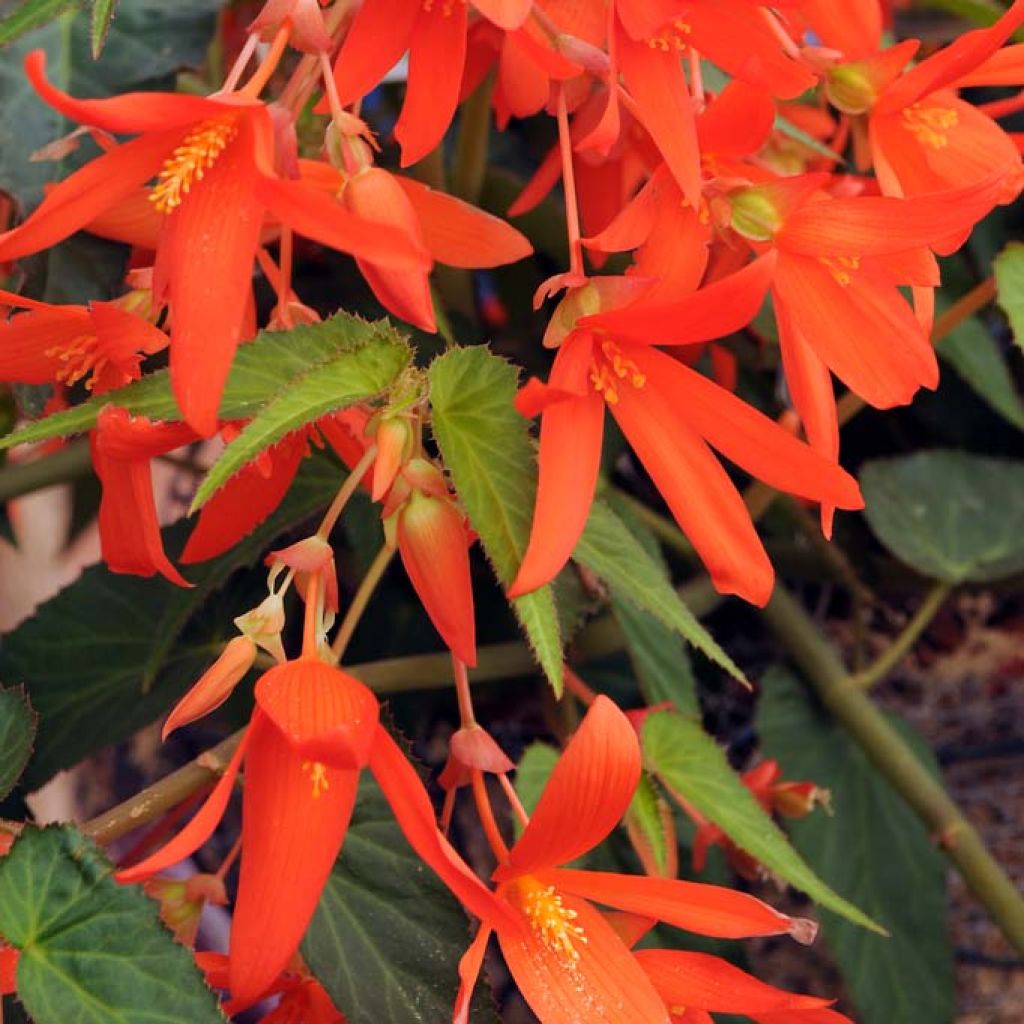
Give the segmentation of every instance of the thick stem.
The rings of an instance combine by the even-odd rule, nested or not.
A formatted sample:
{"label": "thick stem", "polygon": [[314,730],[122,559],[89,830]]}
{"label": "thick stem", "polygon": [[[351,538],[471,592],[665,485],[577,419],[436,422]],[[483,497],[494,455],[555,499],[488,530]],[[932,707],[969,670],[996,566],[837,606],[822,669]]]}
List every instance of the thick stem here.
{"label": "thick stem", "polygon": [[0,473],[0,502],[5,502],[50,486],[88,477],[92,471],[89,443],[85,439],[72,442],[50,455],[32,461],[6,464]]}
{"label": "thick stem", "polygon": [[871,700],[847,673],[835,649],[821,634],[803,607],[779,586],[763,614],[768,624],[780,638],[827,709],[839,721],[898,792],[919,815],[981,903],[1014,946],[1024,954],[1024,899],[982,842],[980,836],[936,779]]}
{"label": "thick stem", "polygon": [[901,632],[886,648],[873,663],[853,677],[857,685],[866,690],[885,679],[889,674],[911,650],[937,614],[953,589],[952,584],[940,582],[935,584],[926,596],[920,607]]}

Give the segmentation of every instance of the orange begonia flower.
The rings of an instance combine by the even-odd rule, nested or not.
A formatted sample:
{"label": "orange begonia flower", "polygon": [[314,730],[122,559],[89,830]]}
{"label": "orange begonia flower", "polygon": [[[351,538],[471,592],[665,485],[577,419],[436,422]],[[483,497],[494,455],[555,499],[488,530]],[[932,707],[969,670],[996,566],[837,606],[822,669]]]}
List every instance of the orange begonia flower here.
{"label": "orange begonia flower", "polygon": [[[547,386],[532,380],[520,393],[516,405],[525,416],[542,412],[539,487],[530,542],[510,595],[525,593],[552,579],[569,557],[583,529],[596,485],[606,404],[706,565],[718,590],[738,594],[761,605],[770,597],[774,574],[741,497],[708,445],[776,488],[842,508],[861,508],[863,503],[855,481],[849,475],[724,389],[644,342],[691,344],[722,336],[746,324],[759,307],[773,272],[775,257],[771,254],[679,301],[656,306],[628,305],[619,310],[582,317],[561,343]],[[565,299],[581,311],[600,306],[600,287],[594,282]],[[636,328],[635,317],[658,325],[646,334]]]}
{"label": "orange begonia flower", "polygon": [[149,197],[163,217],[155,265],[154,288],[156,302],[168,301],[171,308],[171,373],[173,390],[186,420],[204,437],[216,432],[219,397],[244,326],[253,261],[267,213],[309,238],[402,271],[423,264],[423,255],[410,247],[405,237],[383,225],[370,230],[338,205],[300,183],[275,177],[275,134],[269,107],[239,92],[206,98],[179,94],[133,93],[102,100],[78,100],[56,89],[45,77],[43,51],[32,51],[25,60],[26,73],[42,99],[70,119],[115,133],[137,133],[139,137],[101,155],[49,191],[37,210],[20,226],[0,236],[0,262],[40,251],[84,227],[157,176]]}
{"label": "orange begonia flower", "polygon": [[52,383],[69,387],[81,381],[88,390],[100,393],[120,386],[139,378],[142,357],[159,351],[168,345],[168,337],[150,322],[128,308],[134,297],[108,302],[94,301],[87,306],[50,304],[0,290],[0,303],[25,309],[0,323],[0,380],[30,384]]}
{"label": "orange begonia flower", "polygon": [[473,913],[486,920],[511,922],[511,915],[475,877],[436,828],[433,808],[418,776],[393,739],[378,724],[376,698],[360,681],[310,655],[269,669],[256,684],[256,707],[247,733],[210,797],[184,829],[158,852],[117,874],[121,882],[141,881],[188,856],[211,836],[223,815],[244,758],[245,765],[241,870],[230,947],[230,987],[233,998],[245,1002],[262,995],[286,966],[298,946],[332,866],[342,846],[356,796],[360,771],[369,765],[410,844]]}
{"label": "orange begonia flower", "polygon": [[[598,845],[616,826],[627,809],[641,774],[641,754],[635,731],[626,716],[608,699],[599,695],[560,758],[523,833],[494,872],[498,898],[513,910],[522,927],[513,932],[500,923],[495,929],[501,950],[521,993],[542,1024],[569,1024],[597,1018],[612,1024],[658,1024],[669,1020],[663,1001],[622,938],[591,901],[720,939],[784,933],[807,939],[812,925],[779,913],[753,897],[713,885],[559,867]],[[464,1023],[492,926],[484,922],[460,963],[461,984],[454,1015],[456,1024]]]}

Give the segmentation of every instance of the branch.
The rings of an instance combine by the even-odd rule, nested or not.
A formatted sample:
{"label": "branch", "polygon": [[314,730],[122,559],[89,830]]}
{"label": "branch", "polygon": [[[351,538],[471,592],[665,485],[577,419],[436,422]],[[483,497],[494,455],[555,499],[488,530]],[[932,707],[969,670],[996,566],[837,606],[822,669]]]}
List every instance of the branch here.
{"label": "branch", "polygon": [[32,461],[7,464],[0,473],[0,504],[29,493],[57,484],[68,482],[90,476],[92,467],[88,440],[83,439],[69,443],[52,454]]}

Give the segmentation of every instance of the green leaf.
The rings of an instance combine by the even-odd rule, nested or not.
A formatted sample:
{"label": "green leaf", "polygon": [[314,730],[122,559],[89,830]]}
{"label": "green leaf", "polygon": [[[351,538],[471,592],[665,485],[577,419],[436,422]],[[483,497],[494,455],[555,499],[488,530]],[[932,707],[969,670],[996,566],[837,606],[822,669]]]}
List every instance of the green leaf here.
{"label": "green leaf", "polygon": [[[674,876],[674,869],[670,871],[676,854],[677,838],[672,822],[672,812],[649,774],[643,772],[625,817],[625,823],[634,842],[643,847],[661,877]],[[647,861],[641,858],[646,870]]]}
{"label": "green leaf", "polygon": [[[517,368],[482,347],[452,349],[431,363],[430,376],[433,432],[460,499],[500,582],[507,587],[516,575],[529,538],[536,491],[536,455],[527,422],[513,407],[518,378]],[[561,635],[552,590],[549,585],[511,601],[535,655],[558,697],[562,690],[562,654]]]}
{"label": "green leaf", "polygon": [[997,289],[997,300],[1000,307],[1007,315],[1014,339],[1018,346],[1024,349],[1024,243],[1010,243],[994,260],[994,271]]}
{"label": "green leaf", "polygon": [[177,943],[158,918],[158,906],[137,887],[120,885],[112,879],[112,867],[102,851],[70,825],[41,828],[27,827],[0,863],[0,934],[20,952],[17,970],[18,995],[36,1024],[157,1024],[174,1021],[208,1024],[225,1021],[215,996],[206,986],[189,950]]}
{"label": "green leaf", "polygon": [[0,800],[4,799],[17,783],[29,759],[36,730],[37,717],[23,688],[0,688]]}
{"label": "green leaf", "polygon": [[1024,570],[1024,463],[979,456],[962,452],[936,450],[903,457],[879,460],[864,465],[859,478],[866,503],[865,514],[874,533],[892,553],[924,575],[950,583],[995,580]]}
{"label": "green leaf", "polygon": [[[74,583],[40,607],[30,619],[4,638],[0,653],[0,677],[23,682],[40,719],[35,749],[29,763],[24,784],[31,790],[93,751],[120,740],[161,715],[215,658],[232,629],[231,619],[247,609],[238,602],[245,592],[232,590],[233,604],[211,615],[207,602],[235,571],[258,560],[276,535],[326,506],[337,489],[342,470],[331,459],[321,456],[307,460],[278,511],[230,552],[185,573],[196,585],[191,589],[178,589],[160,578],[148,579],[114,574],[101,565],[90,568]],[[173,557],[183,544],[189,528],[184,523],[164,531],[165,544]]]}
{"label": "green leaf", "polygon": [[698,724],[674,712],[662,712],[650,716],[644,724],[642,739],[646,766],[671,793],[677,794],[724,831],[737,845],[779,876],[823,906],[868,929],[881,930],[868,916],[834,891],[814,872],[790,844],[785,835],[760,805],[728,762],[723,750]]}
{"label": "green leaf", "polygon": [[[342,313],[320,324],[300,326],[290,331],[261,331],[254,341],[238,348],[222,396],[219,413],[224,420],[251,419],[275,399],[302,385],[305,379],[319,380],[318,371],[330,372],[336,362],[345,367],[362,345],[375,348],[379,342],[382,356],[398,360],[400,351],[406,359],[409,353],[385,320],[373,323]],[[115,404],[136,415],[144,415],[154,420],[181,421],[181,415],[171,390],[168,370],[153,372],[136,382],[94,398],[0,438],[0,449],[19,444],[82,433],[94,427],[99,411],[107,404]],[[375,357],[360,356],[357,365],[361,373],[372,367]]]}
{"label": "green leaf", "polygon": [[629,600],[683,637],[738,680],[749,686],[743,673],[689,610],[673,587],[662,565],[655,561],[617,515],[603,501],[595,501],[582,536],[572,556],[606,581],[613,595]]}
{"label": "green leaf", "polygon": [[81,5],[80,0],[23,0],[19,7],[11,14],[0,20],[0,46],[5,46],[27,32],[45,25],[66,11],[75,10]]}
{"label": "green leaf", "polygon": [[[867,932],[828,912],[822,914],[823,936],[834,954],[864,1024],[951,1024],[954,1017],[952,952],[947,931],[944,859],[916,814],[900,798],[840,726],[834,723],[790,673],[775,669],[765,678],[757,718],[764,753],[778,760],[786,777],[809,779],[831,790],[834,816],[815,815],[786,824],[798,849],[828,882],[846,893],[890,931],[889,940]],[[934,758],[905,723],[895,720],[922,758],[934,769]]]}
{"label": "green leaf", "polygon": [[[231,477],[282,437],[325,415],[378,396],[388,389],[411,361],[411,349],[386,321],[371,323],[341,312],[324,323],[300,326],[288,332],[289,347],[287,365],[268,360],[260,369],[266,378],[277,379],[264,404],[238,436],[228,446],[203,480],[192,503],[191,513],[202,507]],[[279,343],[274,351],[282,352]]]}
{"label": "green leaf", "polygon": [[[524,752],[517,766],[514,785],[517,794],[527,814],[532,814],[536,806],[559,757],[559,751],[552,745],[542,742],[534,742]],[[517,835],[521,833],[521,826],[516,818],[515,825]]]}
{"label": "green leaf", "polygon": [[93,58],[98,59],[101,53],[114,16],[118,0],[93,0],[93,8],[91,24],[91,45]]}
{"label": "green leaf", "polygon": [[[450,1019],[458,985],[458,962],[470,940],[469,921],[447,889],[410,849],[377,787],[364,778],[342,852],[327,882],[302,946],[303,957],[351,1024],[433,1024]],[[473,1024],[497,1024],[497,1016],[485,993],[485,986],[478,986],[470,1018]]]}
{"label": "green leaf", "polygon": [[1005,359],[996,340],[977,317],[972,317],[962,323],[938,343],[936,347],[939,355],[949,362],[970,387],[996,412],[1019,429],[1024,430],[1024,403],[1017,391]]}

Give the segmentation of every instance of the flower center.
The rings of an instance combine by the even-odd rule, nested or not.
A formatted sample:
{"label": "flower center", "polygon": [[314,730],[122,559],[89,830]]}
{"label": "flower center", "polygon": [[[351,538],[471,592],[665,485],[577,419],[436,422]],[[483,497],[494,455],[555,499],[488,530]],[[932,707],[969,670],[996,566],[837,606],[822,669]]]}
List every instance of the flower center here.
{"label": "flower center", "polygon": [[948,144],[948,131],[958,125],[959,118],[956,109],[941,106],[923,107],[920,103],[916,103],[902,111],[903,126],[913,134],[920,144],[936,150],[944,149]]}
{"label": "flower center", "polygon": [[166,161],[150,194],[149,199],[160,213],[170,213],[178,206],[194,184],[202,179],[237,133],[237,119],[230,115],[203,122],[190,132]]}
{"label": "flower center", "polygon": [[676,18],[655,36],[650,37],[647,41],[649,47],[666,53],[684,51],[689,44],[688,36],[693,32],[691,26],[682,19]]}
{"label": "flower center", "polygon": [[313,798],[318,799],[324,791],[330,788],[330,786],[325,765],[317,761],[304,761],[301,766],[302,773],[308,773],[310,777]]}
{"label": "flower center", "polygon": [[627,384],[637,389],[642,389],[646,383],[646,378],[634,361],[624,356],[620,347],[613,340],[605,339],[600,344],[600,352],[594,352],[590,372],[590,381],[597,392],[602,395],[607,403],[613,405],[619,401],[619,390],[623,383]]}
{"label": "flower center", "polygon": [[562,898],[553,886],[545,886],[535,879],[527,877],[519,880],[515,888],[515,900],[526,917],[532,930],[547,948],[562,958],[574,963],[579,960],[580,954],[576,947],[578,943],[586,944],[588,940],[583,928],[574,922],[578,916],[576,911],[564,906]]}
{"label": "flower center", "polygon": [[837,257],[818,257],[819,261],[829,270],[835,281],[843,287],[847,287],[852,282],[852,274],[860,269],[860,256],[839,256]]}
{"label": "flower center", "polygon": [[99,338],[92,334],[84,334],[43,351],[46,357],[57,360],[59,364],[55,376],[57,381],[69,387],[90,375],[85,384],[86,390],[92,390],[97,377],[108,363],[108,357],[99,353]]}

